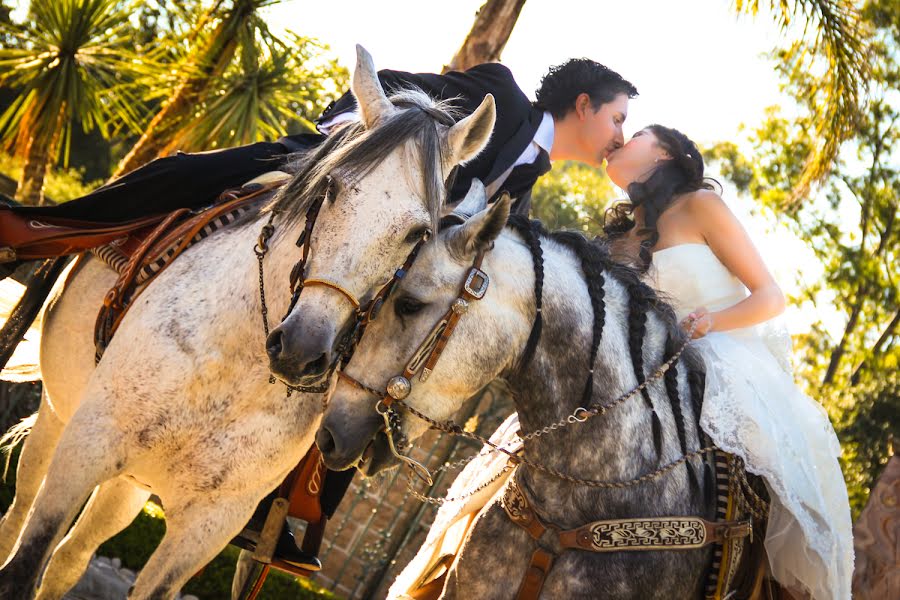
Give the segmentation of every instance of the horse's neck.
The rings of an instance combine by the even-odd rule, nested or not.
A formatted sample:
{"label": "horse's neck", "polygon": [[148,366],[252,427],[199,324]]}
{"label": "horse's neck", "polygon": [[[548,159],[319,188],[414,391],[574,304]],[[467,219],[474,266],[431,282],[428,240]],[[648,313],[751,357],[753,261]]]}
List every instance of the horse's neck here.
{"label": "horse's neck", "polygon": [[[246,346],[253,343],[264,349],[264,338],[261,313],[259,270],[254,250],[261,229],[267,220],[267,216],[217,233],[192,249],[179,260],[185,263],[183,267],[189,275],[188,285],[195,289],[183,291],[193,297],[196,314],[208,312],[209,324],[204,330],[210,337],[210,343],[221,344],[224,336]],[[270,248],[264,259],[265,286],[270,328],[277,326],[279,317],[287,310],[290,294],[287,288],[290,270],[298,255],[289,234],[275,236],[269,243]]]}
{"label": "horse's neck", "polygon": [[[583,393],[589,372],[593,368],[593,401],[609,401],[637,385],[628,356],[626,313],[628,305],[624,289],[609,277],[605,285],[606,319],[597,359],[593,365],[588,365],[593,324],[593,313],[588,292],[578,260],[568,251],[544,239],[543,331],[534,357],[529,365],[509,378],[523,430],[526,434],[564,419],[583,403]],[[638,396],[604,415],[545,434],[525,443],[525,457],[538,463],[579,478],[601,480],[627,480],[655,467],[657,461],[650,431],[644,427],[650,413]],[[615,513],[639,500],[646,490],[600,491],[567,482],[526,467],[518,474],[525,488],[541,508],[541,513],[558,525],[573,526],[604,513]]]}

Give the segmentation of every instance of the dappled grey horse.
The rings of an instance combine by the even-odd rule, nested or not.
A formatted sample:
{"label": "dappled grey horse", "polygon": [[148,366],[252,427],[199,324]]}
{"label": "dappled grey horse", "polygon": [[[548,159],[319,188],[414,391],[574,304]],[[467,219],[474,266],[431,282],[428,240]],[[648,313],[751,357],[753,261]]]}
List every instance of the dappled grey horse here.
{"label": "dappled grey horse", "polygon": [[[405,440],[408,445],[431,424],[453,431],[446,423],[467,399],[497,377],[506,379],[512,389],[525,443],[521,461],[506,488],[478,517],[447,577],[442,598],[513,598],[537,550],[544,549],[552,562],[540,595],[545,598],[696,598],[702,595],[713,552],[711,545],[693,550],[609,553],[567,550],[550,534],[537,541],[511,519],[526,502],[544,524],[566,531],[594,521],[683,515],[715,520],[714,481],[706,459],[708,442],[698,426],[703,384],[702,367],[668,305],[641,281],[637,272],[613,262],[603,246],[575,233],[547,234],[538,224],[513,216],[507,226],[508,202],[500,201],[463,223],[441,231],[437,244],[428,246],[372,324],[337,384],[316,439],[329,467],[337,469],[356,464],[370,474],[392,464],[389,441]],[[414,410],[431,421],[412,416]]]}
{"label": "dappled grey horse", "polygon": [[[423,238],[436,227],[444,198],[444,178],[454,165],[474,157],[488,141],[496,114],[491,96],[472,115],[455,123],[447,107],[414,90],[386,98],[369,54],[360,48],[352,85],[363,119],[340,129],[315,150],[298,158],[294,177],[267,209],[256,208],[244,222],[221,230],[186,251],[149,285],[124,319],[99,363],[94,365],[93,320],[117,275],[93,258],[68,271],[46,307],[41,348],[44,397],[19,461],[16,499],[0,524],[0,599],[60,598],[78,579],[98,545],[130,523],[151,493],[161,497],[168,521],[165,537],[137,578],[130,598],[169,598],[240,531],[262,498],[276,487],[309,448],[322,411],[320,393],[287,394],[284,385],[269,385],[270,372],[289,384],[304,386],[327,384],[345,331],[352,329],[358,314],[348,297],[364,307]],[[297,244],[313,205],[317,206],[315,225],[305,245],[312,250],[299,277],[310,284],[289,311],[288,283],[300,253]],[[266,287],[269,314],[287,317],[266,339],[262,323],[261,283]],[[254,251],[262,226],[273,225],[261,277]],[[80,518],[66,536],[83,505]]]}

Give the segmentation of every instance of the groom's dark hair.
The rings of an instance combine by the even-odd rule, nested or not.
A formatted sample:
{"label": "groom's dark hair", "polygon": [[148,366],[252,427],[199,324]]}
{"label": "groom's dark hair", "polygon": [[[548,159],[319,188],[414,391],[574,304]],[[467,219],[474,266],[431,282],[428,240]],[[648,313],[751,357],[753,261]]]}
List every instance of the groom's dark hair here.
{"label": "groom's dark hair", "polygon": [[536,94],[535,107],[550,112],[553,117],[562,118],[573,109],[576,98],[582,93],[587,93],[590,97],[595,111],[603,104],[611,101],[620,94],[626,94],[630,99],[638,95],[636,87],[616,72],[597,62],[586,58],[576,58],[551,68],[541,81]]}

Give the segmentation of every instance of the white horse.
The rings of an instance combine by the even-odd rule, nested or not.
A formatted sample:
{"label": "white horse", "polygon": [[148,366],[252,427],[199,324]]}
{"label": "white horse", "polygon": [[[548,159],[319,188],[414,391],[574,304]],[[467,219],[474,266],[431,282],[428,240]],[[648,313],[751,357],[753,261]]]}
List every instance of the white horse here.
{"label": "white horse", "polygon": [[[0,572],[0,599],[59,598],[79,579],[96,547],[130,523],[152,492],[162,498],[167,520],[166,535],[135,582],[130,598],[169,598],[239,532],[263,497],[278,485],[309,448],[321,415],[321,394],[287,394],[284,385],[269,385],[270,371],[291,382],[308,379],[304,365],[295,365],[295,349],[308,334],[321,347],[323,330],[342,331],[353,314],[331,287],[310,288],[286,321],[292,324],[290,335],[277,328],[267,342],[262,329],[257,262],[252,249],[270,212],[261,210],[242,224],[222,230],[188,250],[147,287],[126,316],[99,364],[94,361],[93,326],[97,310],[117,275],[93,258],[66,272],[44,310],[41,351],[44,397],[19,461],[16,499],[0,524],[0,559],[8,557]],[[318,194],[327,194],[314,225],[306,277],[332,281],[365,303],[388,280],[426,229],[435,229],[443,198],[443,177],[452,167],[473,157],[487,144],[496,114],[489,96],[474,114],[454,124],[446,107],[413,90],[387,99],[368,53],[360,47],[352,87],[360,106],[362,122],[345,126],[298,162],[296,175],[273,202],[275,232],[264,263],[268,310],[278,316],[288,312],[288,276],[300,253],[294,242],[304,229],[306,210]],[[66,536],[86,499],[88,504]],[[340,343],[336,334],[327,350]]]}

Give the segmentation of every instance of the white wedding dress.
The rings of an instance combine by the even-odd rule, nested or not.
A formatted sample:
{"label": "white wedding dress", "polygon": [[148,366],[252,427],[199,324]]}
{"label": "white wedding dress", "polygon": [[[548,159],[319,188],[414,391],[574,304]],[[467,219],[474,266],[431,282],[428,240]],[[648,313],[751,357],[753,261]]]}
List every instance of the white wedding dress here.
{"label": "white wedding dress", "polygon": [[[808,590],[816,600],[849,600],[853,567],[852,527],[846,487],[837,459],[842,451],[824,408],[795,387],[791,367],[790,336],[778,320],[753,327],[709,334],[694,341],[708,369],[700,425],[720,449],[742,456],[749,471],[764,477],[772,502],[765,544],[773,576],[783,585]],[[680,244],[654,253],[647,281],[663,293],[672,304],[680,321],[700,306],[712,312],[737,304],[749,294],[744,285],[725,268],[707,244]]]}

